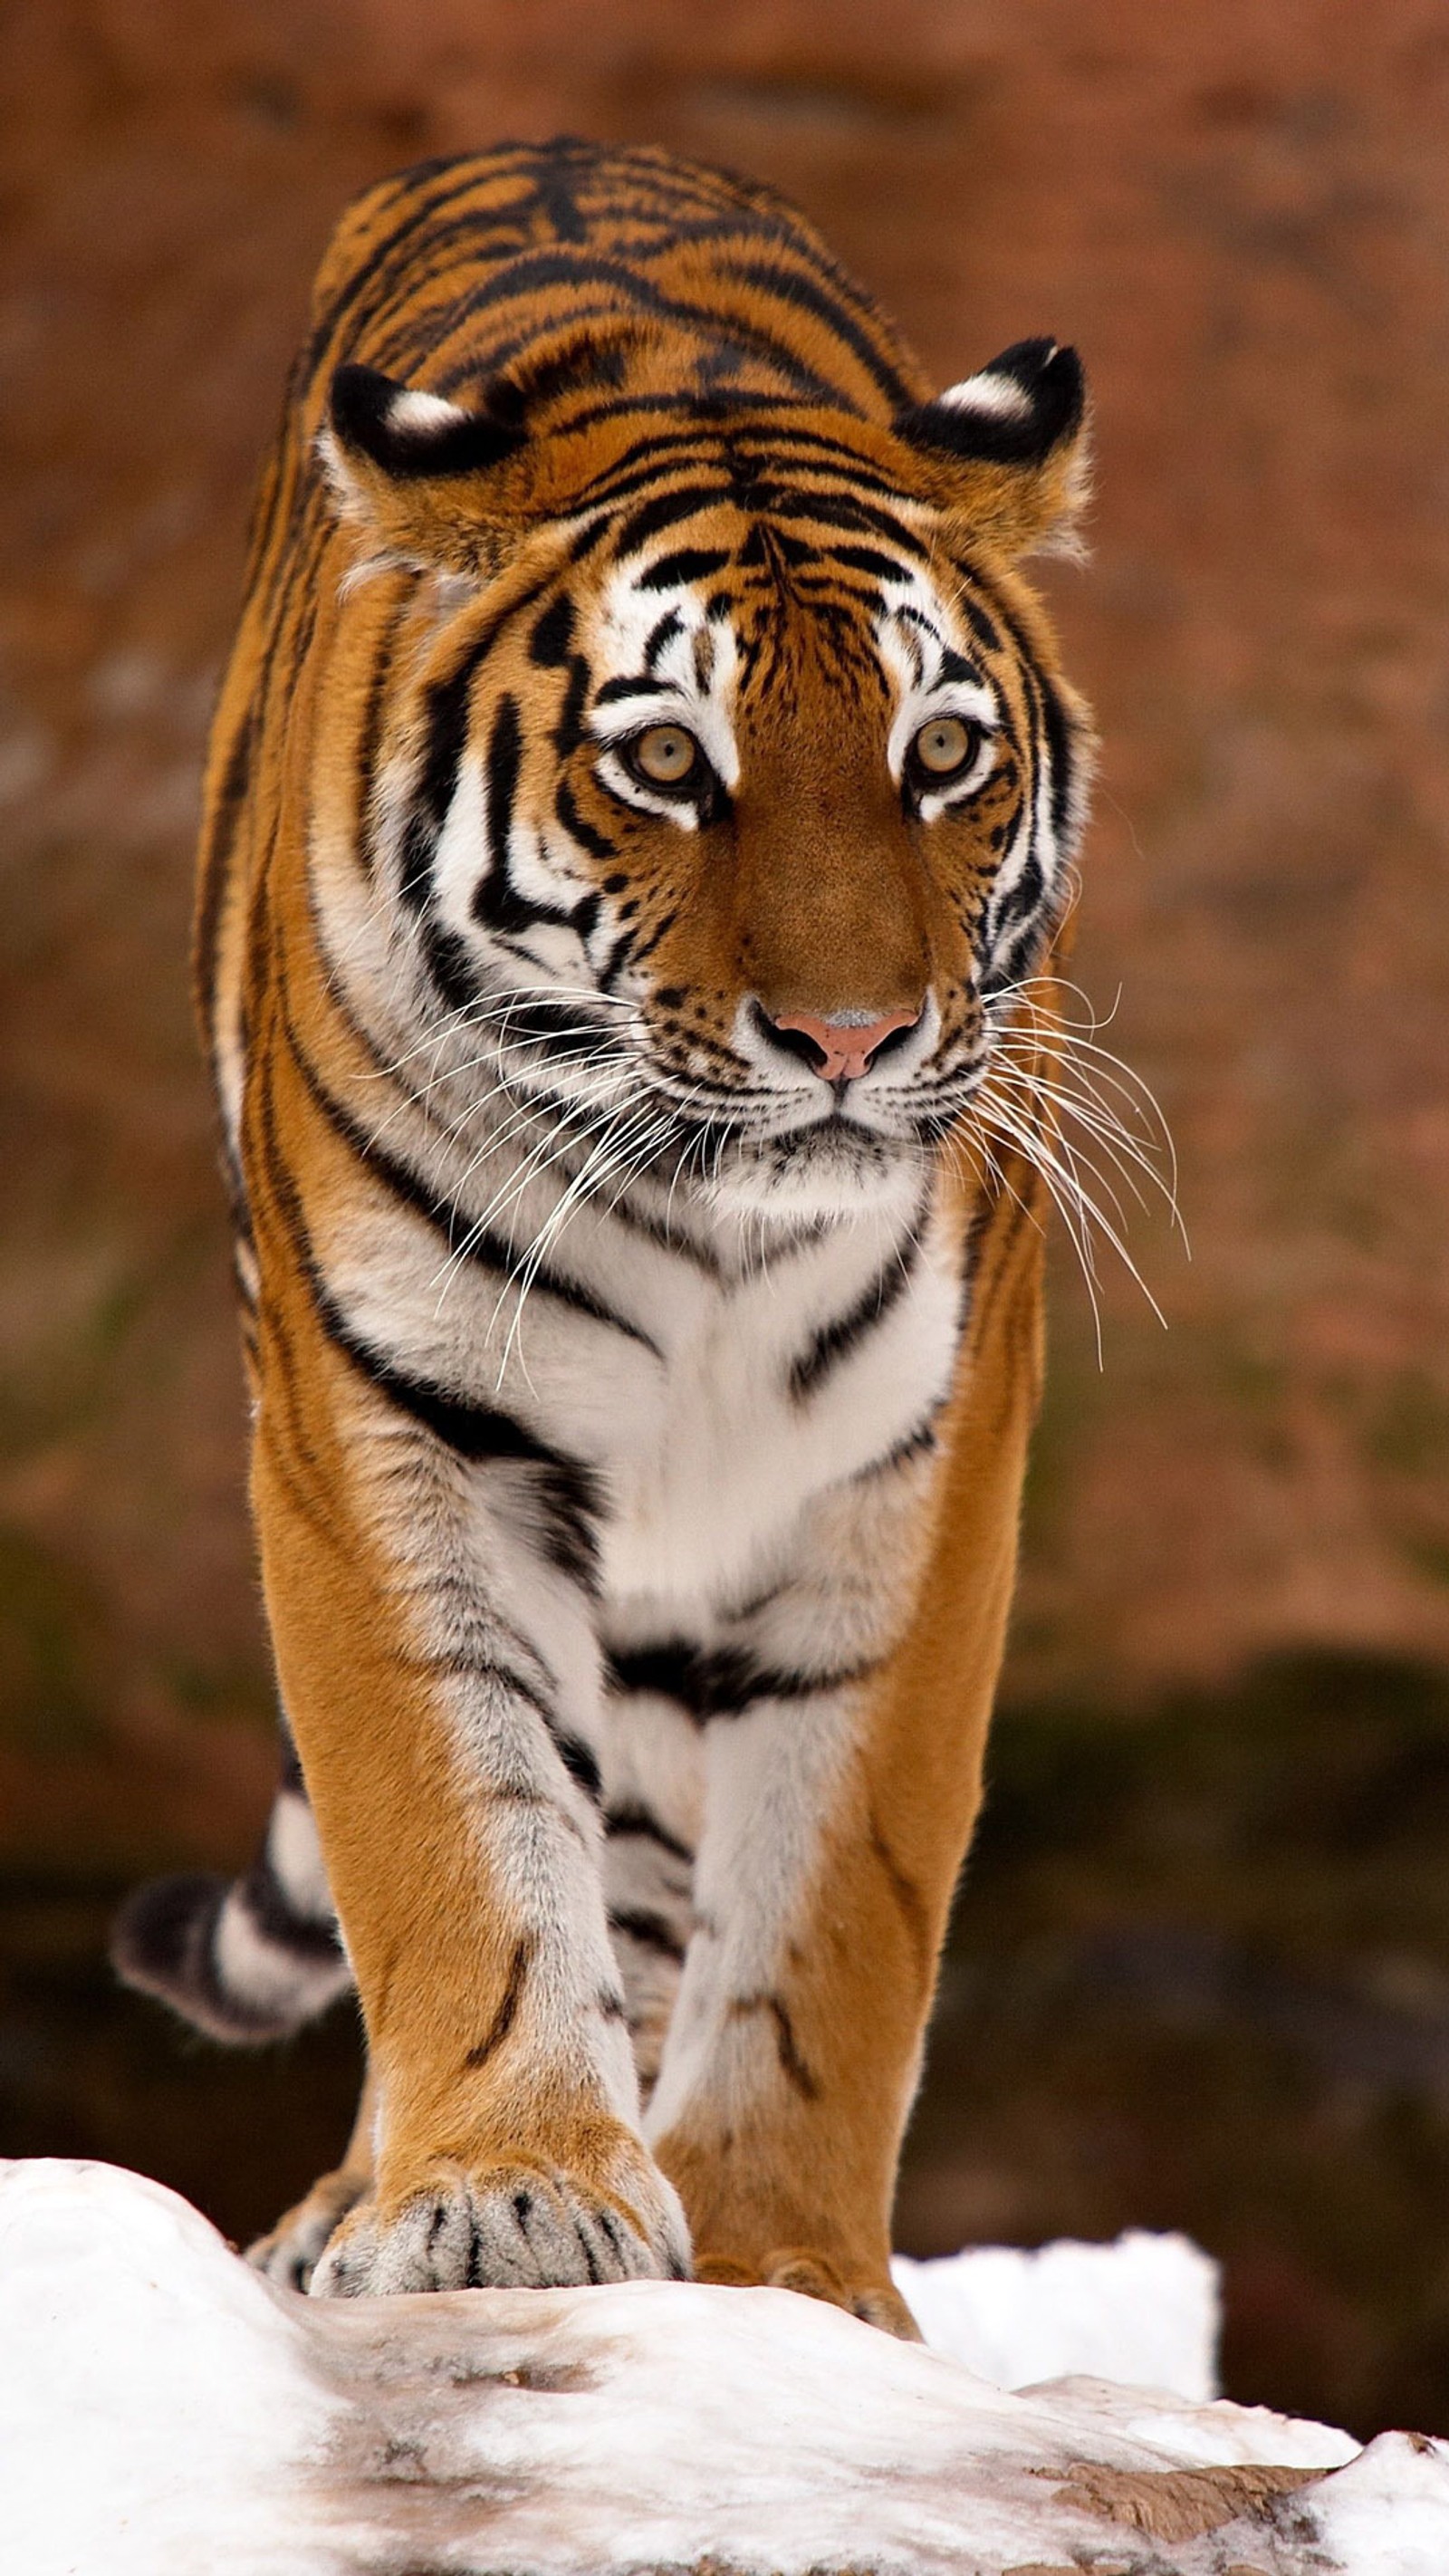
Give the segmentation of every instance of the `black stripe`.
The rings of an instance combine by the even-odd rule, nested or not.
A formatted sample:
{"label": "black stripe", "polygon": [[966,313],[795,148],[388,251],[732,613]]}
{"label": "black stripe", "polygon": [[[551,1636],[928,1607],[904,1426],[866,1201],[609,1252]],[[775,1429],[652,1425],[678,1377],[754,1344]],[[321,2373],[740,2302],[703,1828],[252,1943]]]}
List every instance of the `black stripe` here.
{"label": "black stripe", "polygon": [[561,826],[588,854],[598,859],[608,859],[617,855],[617,844],[600,831],[580,812],[567,777],[560,779],[555,796],[555,810]]}
{"label": "black stripe", "polygon": [[531,632],[529,643],[530,659],[541,667],[562,667],[567,660],[574,629],[574,608],[567,595],[561,592],[540,614]]}
{"label": "black stripe", "polygon": [[878,508],[849,492],[827,494],[808,491],[788,493],[782,490],[775,496],[776,513],[796,521],[817,522],[823,526],[872,531],[920,563],[930,562],[930,547],[913,536],[887,509]]}
{"label": "black stripe", "polygon": [[830,550],[831,561],[875,578],[897,582],[909,577],[897,559],[869,546],[858,544],[834,545]]}
{"label": "black stripe", "polygon": [[602,1776],[599,1764],[591,1749],[579,1738],[551,1724],[550,1730],[561,1760],[573,1780],[596,1803],[602,1794]]}
{"label": "black stripe", "polygon": [[532,1958],[534,1945],[531,1938],[523,1938],[516,1944],[505,1989],[489,2029],[482,2041],[467,2052],[464,2062],[468,2068],[475,2069],[485,2064],[507,2037],[517,2015]]}
{"label": "black stripe", "polygon": [[547,1551],[553,1563],[581,1583],[596,1579],[598,1552],[595,1527],[603,1503],[598,1477],[582,1462],[549,1446],[511,1415],[454,1394],[435,1382],[406,1372],[373,1348],[350,1324],[314,1269],[311,1283],[320,1318],[330,1339],[386,1401],[415,1421],[459,1457],[471,1463],[519,1464],[536,1471],[536,1492],[545,1510]]}
{"label": "black stripe", "polygon": [[195,941],[199,972],[201,1010],[208,1027],[215,997],[217,932],[230,879],[230,861],[238,819],[250,787],[256,709],[249,705],[230,748],[209,825],[201,869],[201,890]]}
{"label": "black stripe", "polygon": [[1063,703],[1047,674],[1038,672],[1041,706],[1052,770],[1051,816],[1058,857],[1064,856],[1062,845],[1069,823],[1073,780],[1071,735]]}
{"label": "black stripe", "polygon": [[701,580],[723,570],[733,560],[727,550],[715,548],[684,548],[660,558],[632,584],[636,592],[662,591],[679,583]]}
{"label": "black stripe", "polygon": [[[440,1648],[416,1653],[394,1647],[394,1658],[402,1667],[428,1678],[445,1677],[501,1683],[538,1714],[552,1737],[555,1732],[554,1712],[542,1692],[524,1675],[495,1656],[469,1647]],[[505,1788],[494,1783],[488,1794],[539,1805],[550,1802],[543,1791],[510,1786]]]}
{"label": "black stripe", "polygon": [[[433,160],[398,174],[391,187],[404,200],[415,185],[429,177],[449,175],[449,184],[423,199],[406,205],[401,222],[372,247],[364,261],[344,279],[332,304],[319,317],[303,359],[309,370],[315,368],[348,312],[357,304],[381,271],[413,247],[415,235],[434,217],[482,184],[484,164],[481,156],[468,155]],[[465,221],[475,224],[481,218],[476,208]],[[511,147],[499,147],[498,159],[501,163]],[[516,158],[522,147],[512,147]]]}
{"label": "black stripe", "polygon": [[790,1393],[798,1402],[810,1396],[831,1373],[895,1307],[913,1278],[919,1239],[914,1235],[847,1311],[819,1330],[805,1350],[792,1364],[789,1374]]}
{"label": "black stripe", "polygon": [[663,1916],[649,1910],[610,1908],[608,1918],[611,1930],[622,1933],[640,1944],[678,1963],[683,1961],[685,1954],[684,1946]]}
{"label": "black stripe", "polygon": [[660,658],[671,642],[685,631],[677,610],[670,608],[657,620],[644,644],[644,664],[649,673],[657,673]]}
{"label": "black stripe", "polygon": [[461,935],[445,927],[431,914],[424,918],[421,934],[422,957],[429,976],[441,1000],[456,1014],[470,1014],[481,997],[481,988],[473,969],[473,960]]}
{"label": "black stripe", "polygon": [[233,1892],[258,1934],[271,1944],[308,1963],[340,1959],[342,1955],[335,1922],[301,1913],[293,1902],[264,1850],[243,1878],[236,1882]]}
{"label": "black stripe", "polygon": [[993,620],[983,607],[967,594],[963,594],[958,602],[979,641],[991,652],[1000,652],[1002,640],[1000,633]]}
{"label": "black stripe", "polygon": [[982,675],[975,666],[953,648],[943,644],[937,637],[940,659],[937,677],[939,682],[964,682],[980,684]]}
{"label": "black stripe", "polygon": [[682,520],[731,500],[731,487],[712,479],[679,486],[655,495],[630,514],[614,532],[614,555],[621,562],[634,554],[653,537]]}
{"label": "black stripe", "polygon": [[[741,422],[747,431],[750,412],[799,412],[802,398],[796,391],[773,391],[755,387],[747,391],[689,390],[672,393],[623,392],[611,398],[584,403],[549,424],[552,436],[574,435],[603,421],[635,414],[646,427],[644,436],[621,451],[606,471],[611,472],[634,465],[642,454],[657,450],[663,457],[688,446],[701,451],[727,426],[732,438]],[[798,423],[782,419],[772,430],[782,452],[787,455],[797,446],[808,445],[849,461],[856,453],[847,442],[804,430]],[[653,424],[684,415],[691,425],[681,429],[659,429]]]}
{"label": "black stripe", "polygon": [[[789,494],[797,515],[809,509],[817,477],[833,486],[840,499],[868,491],[900,506],[901,489],[843,440],[835,440],[788,422],[764,431],[732,413],[727,421],[730,447],[739,460],[792,478]],[[709,426],[639,440],[582,487],[575,503],[614,509],[627,494],[659,482],[662,470],[676,476],[689,471],[718,475],[723,424],[712,430]],[[735,487],[712,484],[699,489],[722,500],[733,496]]]}
{"label": "black stripe", "polygon": [[470,909],[482,927],[499,934],[517,933],[531,928],[548,908],[531,905],[518,895],[508,874],[508,859],[522,755],[522,737],[518,702],[511,693],[503,694],[494,712],[488,744],[486,834],[490,870],[476,885]]}
{"label": "black stripe", "polygon": [[410,909],[420,911],[427,897],[438,839],[455,786],[457,770],[467,738],[470,696],[480,655],[472,648],[459,666],[435,684],[427,692],[425,750],[401,837],[400,897]]}
{"label": "black stripe", "polygon": [[646,1839],[685,1864],[692,1864],[695,1856],[691,1848],[669,1832],[652,1812],[638,1803],[609,1810],[605,1818],[605,1829],[608,1837],[637,1837]]}
{"label": "black stripe", "polygon": [[[887,362],[869,336],[824,287],[797,270],[786,270],[764,261],[722,261],[720,274],[731,276],[823,322],[829,331],[855,355],[874,383],[894,406],[909,404],[912,395],[897,369]],[[853,408],[839,392],[836,399],[845,408]]]}
{"label": "black stripe", "polygon": [[820,2084],[800,2053],[795,2037],[792,2020],[783,1999],[776,1993],[768,1992],[732,1998],[728,2009],[732,2018],[744,2018],[761,2013],[768,2014],[774,2026],[777,2054],[782,2070],[793,2087],[804,2099],[813,2100],[819,2098]]}
{"label": "black stripe", "polygon": [[1029,852],[1017,881],[1010,887],[992,921],[993,944],[1000,939],[1007,929],[1034,914],[1040,902],[1044,889],[1044,877],[1040,861],[1033,847]]}
{"label": "black stripe", "polygon": [[569,660],[567,685],[551,738],[560,758],[567,759],[587,737],[584,719],[592,676],[589,664],[583,655],[574,655]]}
{"label": "black stripe", "polygon": [[917,1457],[937,1450],[939,1443],[936,1425],[945,1398],[917,1427],[894,1444],[891,1448],[858,1472],[857,1481],[905,1464]]}
{"label": "black stripe", "polygon": [[[755,522],[736,560],[745,568],[764,566],[777,580],[808,565],[820,565],[820,550],[815,544],[787,535],[777,523]],[[762,487],[757,496],[757,507],[768,510],[775,496],[771,490]]]}
{"label": "black stripe", "polygon": [[370,872],[373,854],[371,840],[372,802],[388,687],[391,680],[398,633],[411,598],[411,583],[408,596],[390,607],[385,624],[374,648],[375,657],[356,754],[358,790],[358,858],[365,871]]}
{"label": "black stripe", "polygon": [[426,696],[426,747],[410,812],[403,830],[400,893],[412,909],[420,909],[427,895],[438,835],[446,816],[467,734],[471,692],[479,669],[506,626],[535,603],[555,576],[543,575],[496,616],[481,635],[475,632],[456,670],[433,683]]}
{"label": "black stripe", "polygon": [[[835,407],[850,407],[840,388],[803,361],[795,344],[744,316],[661,292],[639,266],[605,255],[546,250],[512,259],[455,303],[447,316],[451,336],[479,313],[512,302],[532,299],[540,287],[560,286],[569,290],[571,323],[576,328],[592,315],[586,296],[589,288],[605,290],[605,301],[592,307],[593,315],[616,323],[632,315],[656,317],[686,332],[697,328],[718,344],[732,342],[773,362],[798,388],[802,401],[812,396]],[[895,408],[909,402],[910,393],[891,372],[882,372],[881,362],[864,355],[864,362],[877,376]],[[534,343],[538,324],[531,322],[524,338],[490,352],[494,368],[506,366],[514,354]],[[749,266],[741,262],[733,273],[749,283]],[[782,296],[782,301],[806,301],[812,291],[806,287],[801,297]],[[853,326],[843,325],[838,335],[849,344]],[[717,274],[729,273],[724,263],[716,262]]]}
{"label": "black stripe", "polygon": [[603,683],[595,693],[595,705],[606,706],[638,696],[656,698],[660,692],[656,674],[646,671],[637,674],[619,675]]}
{"label": "black stripe", "polygon": [[1029,641],[1018,622],[1002,613],[1021,658],[1029,706],[1045,737],[1050,767],[1050,813],[1058,875],[1053,885],[1047,886],[1038,848],[1034,791],[1030,807],[1031,851],[1022,877],[1003,910],[1004,923],[1020,916],[1025,928],[1012,942],[1009,955],[998,964],[994,983],[1013,981],[1047,928],[1047,917],[1039,909],[1033,918],[1026,889],[1033,879],[1036,903],[1059,902],[1067,883],[1065,841],[1069,826],[1074,777],[1072,736],[1064,705],[1049,678],[1033,661]]}
{"label": "black stripe", "polygon": [[864,1679],[875,1667],[870,1663],[818,1674],[762,1664],[744,1648],[705,1650],[677,1637],[643,1648],[614,1652],[607,1657],[608,1684],[616,1693],[648,1692],[674,1700],[700,1725],[722,1716],[736,1716],[765,1699],[801,1700]]}

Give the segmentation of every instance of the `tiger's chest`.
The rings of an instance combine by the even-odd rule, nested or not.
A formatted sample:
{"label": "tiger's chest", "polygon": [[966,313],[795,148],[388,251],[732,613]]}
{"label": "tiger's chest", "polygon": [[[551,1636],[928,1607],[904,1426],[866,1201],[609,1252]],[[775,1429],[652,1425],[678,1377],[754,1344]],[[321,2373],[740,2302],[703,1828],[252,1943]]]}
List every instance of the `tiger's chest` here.
{"label": "tiger's chest", "polygon": [[605,1596],[663,1595],[722,1607],[769,1576],[818,1497],[870,1469],[922,1429],[949,1385],[959,1329],[960,1282],[929,1241],[917,1249],[904,1276],[876,1266],[852,1297],[826,1262],[800,1276],[761,1277],[695,1300],[676,1316],[662,1365],[645,1401],[637,1387],[616,1420],[606,1469],[610,1505],[600,1537]]}
{"label": "tiger's chest", "polygon": [[[449,1399],[520,1424],[535,1453],[583,1470],[593,1495],[592,1536],[605,1601],[651,1599],[707,1626],[775,1577],[822,1497],[852,1484],[927,1431],[950,1385],[963,1315],[961,1255],[935,1216],[842,1226],[787,1255],[706,1267],[601,1215],[568,1235],[570,1294],[555,1263],[523,1298],[487,1266],[439,1270],[436,1240],[414,1213],[392,1209],[347,1226],[334,1247],[333,1276],[363,1339],[405,1377],[448,1389]],[[507,1517],[513,1486],[478,1468],[490,1512]]]}

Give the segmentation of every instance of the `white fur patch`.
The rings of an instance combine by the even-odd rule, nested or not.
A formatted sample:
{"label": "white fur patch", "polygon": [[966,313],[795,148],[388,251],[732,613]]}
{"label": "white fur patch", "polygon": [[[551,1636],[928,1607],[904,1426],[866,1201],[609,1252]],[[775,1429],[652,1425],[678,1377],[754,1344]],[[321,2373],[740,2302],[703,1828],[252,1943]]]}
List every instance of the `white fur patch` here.
{"label": "white fur patch", "polygon": [[267,1835],[267,1853],[274,1872],[295,1911],[307,1919],[324,1923],[332,1919],[334,1910],[313,1813],[304,1794],[283,1789],[273,1808]]}
{"label": "white fur patch", "polygon": [[442,397],[420,389],[408,389],[397,394],[388,407],[387,422],[390,430],[404,435],[433,434],[455,427],[470,416],[463,408]]}
{"label": "white fur patch", "polygon": [[224,1992],[263,2014],[304,2018],[324,2006],[351,1983],[351,1973],[344,1959],[318,1961],[300,1958],[281,1944],[272,1941],[255,1925],[238,1890],[231,1891],[223,1905],[214,1938],[214,1966]]}
{"label": "white fur patch", "polygon": [[948,409],[973,412],[995,419],[1023,421],[1031,416],[1033,406],[1030,397],[1016,380],[1007,375],[985,370],[949,387],[935,398],[937,404]]}

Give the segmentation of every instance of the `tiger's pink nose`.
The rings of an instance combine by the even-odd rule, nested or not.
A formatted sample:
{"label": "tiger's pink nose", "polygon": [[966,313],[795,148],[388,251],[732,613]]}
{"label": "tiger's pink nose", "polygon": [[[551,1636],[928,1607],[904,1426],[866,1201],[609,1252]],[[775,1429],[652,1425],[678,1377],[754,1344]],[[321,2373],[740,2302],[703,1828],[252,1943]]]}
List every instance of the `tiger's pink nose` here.
{"label": "tiger's pink nose", "polygon": [[914,1026],[920,1017],[920,1009],[911,1012],[899,1011],[873,1019],[828,1020],[805,1013],[784,1013],[767,1019],[771,1032],[792,1041],[789,1051],[801,1055],[823,1079],[833,1082],[858,1078],[867,1070],[887,1039],[898,1031]]}

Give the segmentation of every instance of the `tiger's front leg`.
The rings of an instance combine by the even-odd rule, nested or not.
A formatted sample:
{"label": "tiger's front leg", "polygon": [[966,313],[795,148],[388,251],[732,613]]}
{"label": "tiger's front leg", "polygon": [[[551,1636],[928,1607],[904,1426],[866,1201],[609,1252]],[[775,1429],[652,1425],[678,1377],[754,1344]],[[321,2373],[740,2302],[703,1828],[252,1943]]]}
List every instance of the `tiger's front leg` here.
{"label": "tiger's front leg", "polygon": [[301,1281],[294,1302],[275,1296],[265,1317],[253,1490],[277,1663],[364,2012],[376,2098],[374,2189],[339,2226],[311,2281],[316,2295],[406,2292],[479,2284],[545,2285],[688,2273],[689,2241],[677,2199],[639,2137],[637,2084],[602,1899],[597,1791],[598,1657],[587,1585],[587,1540],[563,1466],[506,1419],[426,1392],[358,1344],[342,1341]]}
{"label": "tiger's front leg", "polygon": [[[800,1631],[865,1643],[864,1670],[805,1678],[707,1719],[705,1827],[696,1865],[694,1931],[647,2130],[689,2213],[699,2278],[780,2285],[825,2298],[904,2336],[917,2331],[889,2276],[890,2222],[896,2171],[953,1891],[980,1805],[985,1744],[1015,1571],[1020,1486],[1039,1384],[1041,1239],[1028,1189],[998,1200],[979,1239],[969,1324],[940,1434],[940,1461],[889,1462],[840,1491],[821,1513],[800,1590],[810,1595]],[[912,1527],[934,1532],[913,1565],[903,1541]]]}

